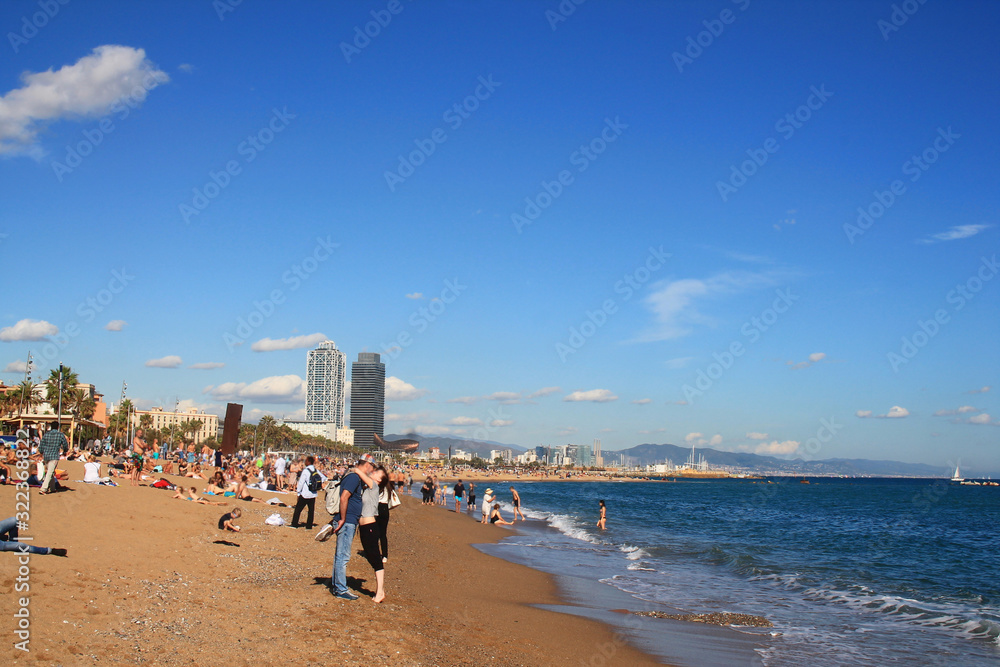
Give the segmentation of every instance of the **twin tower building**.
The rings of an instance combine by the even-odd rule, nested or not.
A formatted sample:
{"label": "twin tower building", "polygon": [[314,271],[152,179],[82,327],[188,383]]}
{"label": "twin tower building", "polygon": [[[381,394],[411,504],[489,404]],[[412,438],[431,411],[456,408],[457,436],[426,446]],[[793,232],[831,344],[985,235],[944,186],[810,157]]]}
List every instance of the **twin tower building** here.
{"label": "twin tower building", "polygon": [[[305,425],[324,425],[331,435],[327,436],[342,442],[348,440],[353,430],[353,442],[345,442],[356,447],[368,449],[375,447],[384,435],[385,364],[381,363],[379,353],[358,353],[358,360],[351,364],[350,409],[350,429],[346,429],[345,416],[347,394],[346,385],[346,356],[333,341],[328,340],[321,343],[307,354],[307,391],[305,411]],[[298,427],[289,422],[288,426]]]}

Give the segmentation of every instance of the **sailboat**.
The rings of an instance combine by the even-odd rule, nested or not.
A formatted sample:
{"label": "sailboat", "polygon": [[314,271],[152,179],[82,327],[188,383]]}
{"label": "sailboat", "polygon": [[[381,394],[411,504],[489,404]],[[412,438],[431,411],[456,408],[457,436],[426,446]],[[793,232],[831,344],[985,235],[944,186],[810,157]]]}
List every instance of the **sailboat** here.
{"label": "sailboat", "polygon": [[961,476],[958,463],[957,465],[954,474],[951,480],[953,482],[961,483],[965,481]]}

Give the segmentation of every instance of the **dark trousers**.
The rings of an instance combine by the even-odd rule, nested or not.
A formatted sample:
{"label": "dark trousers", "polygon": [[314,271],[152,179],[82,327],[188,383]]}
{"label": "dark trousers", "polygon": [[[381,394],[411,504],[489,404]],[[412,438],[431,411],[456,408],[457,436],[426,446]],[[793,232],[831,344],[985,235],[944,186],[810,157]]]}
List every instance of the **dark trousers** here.
{"label": "dark trousers", "polygon": [[303,508],[308,508],[306,527],[308,529],[312,529],[313,525],[316,498],[305,498],[299,495],[294,510],[292,520],[290,525],[294,528],[299,526],[299,519]]}
{"label": "dark trousers", "polygon": [[387,528],[389,520],[389,515],[390,511],[387,503],[379,503],[378,508],[378,514],[376,518],[376,525],[378,528],[378,534],[381,550],[381,554],[384,558],[388,556],[387,539]]}

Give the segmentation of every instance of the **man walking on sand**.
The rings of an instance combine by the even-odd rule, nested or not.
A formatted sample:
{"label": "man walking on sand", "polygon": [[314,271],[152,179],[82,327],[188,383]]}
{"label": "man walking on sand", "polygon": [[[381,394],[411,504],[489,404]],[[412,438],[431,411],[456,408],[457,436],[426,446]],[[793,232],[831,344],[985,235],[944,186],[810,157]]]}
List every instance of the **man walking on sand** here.
{"label": "man walking on sand", "polygon": [[67,438],[61,431],[56,424],[53,424],[48,432],[45,433],[40,443],[40,449],[42,454],[45,467],[45,473],[40,490],[40,494],[44,495],[48,492],[53,476],[61,454],[67,452],[69,447]]}
{"label": "man walking on sand", "polygon": [[310,487],[310,481],[313,473],[318,474],[320,481],[319,489],[326,480],[324,475],[316,470],[314,456],[306,456],[306,466],[299,477],[296,490],[298,497],[290,526],[298,529],[300,516],[304,507],[308,509],[306,524],[306,529],[311,531],[313,524],[317,491]]}
{"label": "man walking on sand", "polygon": [[277,486],[278,491],[283,491],[285,487],[286,461],[283,455],[279,454],[274,464],[274,470],[276,478]]}
{"label": "man walking on sand", "polygon": [[343,478],[340,484],[340,503],[336,526],[333,532],[338,535],[332,577],[333,593],[336,597],[347,600],[355,600],[359,597],[347,588],[346,568],[351,556],[351,549],[362,511],[362,492],[365,486],[357,472],[359,470],[370,476],[375,470],[372,460],[367,457],[359,460],[353,470]]}
{"label": "man walking on sand", "polygon": [[461,479],[458,480],[454,487],[454,493],[455,501],[456,513],[461,512],[460,507],[462,499],[465,493],[465,488],[463,483]]}

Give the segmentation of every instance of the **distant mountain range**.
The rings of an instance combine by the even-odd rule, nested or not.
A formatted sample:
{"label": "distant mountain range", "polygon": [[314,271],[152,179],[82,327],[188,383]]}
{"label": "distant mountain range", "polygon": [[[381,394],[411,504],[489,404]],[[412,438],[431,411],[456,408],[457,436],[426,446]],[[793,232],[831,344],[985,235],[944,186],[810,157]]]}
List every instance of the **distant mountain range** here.
{"label": "distant mountain range", "polygon": [[[833,458],[820,460],[785,459],[748,453],[729,452],[706,448],[697,448],[696,455],[705,457],[709,467],[727,466],[740,468],[753,473],[800,475],[898,476],[921,477],[950,477],[954,470],[932,465],[883,460]],[[642,466],[670,461],[675,464],[684,463],[690,455],[690,448],[667,444],[644,443],[627,449],[602,452],[606,462],[617,461],[621,455],[629,456],[629,464]],[[436,445],[442,452],[460,449],[471,452],[482,458],[488,458],[491,449],[510,449],[517,455],[527,450],[523,447],[504,443],[449,437],[408,434],[404,435],[387,435],[385,439],[413,438],[421,443],[421,451]],[[962,473],[965,478],[999,478],[1000,473],[963,469]]]}

